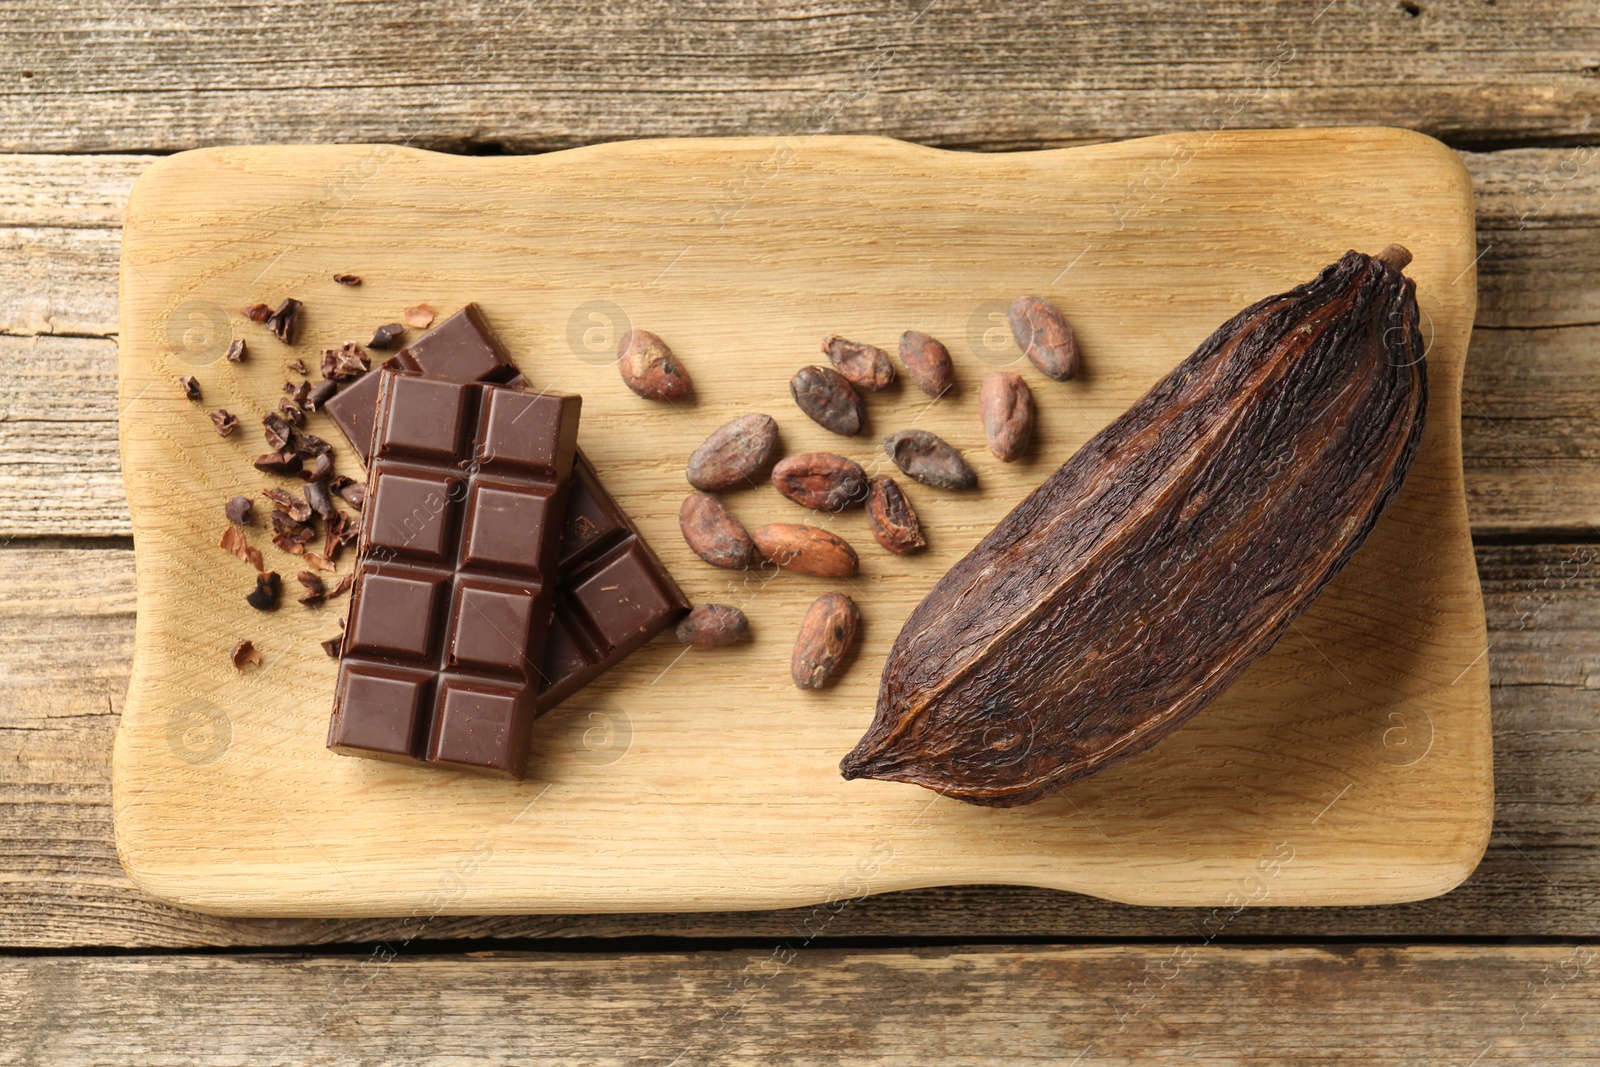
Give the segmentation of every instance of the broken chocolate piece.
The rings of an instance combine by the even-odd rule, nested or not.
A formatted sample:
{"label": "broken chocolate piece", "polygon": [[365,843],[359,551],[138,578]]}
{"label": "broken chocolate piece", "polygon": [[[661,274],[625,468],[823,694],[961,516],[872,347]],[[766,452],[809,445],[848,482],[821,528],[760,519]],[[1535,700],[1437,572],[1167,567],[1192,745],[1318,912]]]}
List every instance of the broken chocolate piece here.
{"label": "broken chocolate piece", "polygon": [[254,608],[264,611],[274,610],[278,606],[281,584],[279,575],[275,572],[258,573],[255,590],[246,596],[246,600]]}
{"label": "broken chocolate piece", "polygon": [[342,635],[327,639],[321,642],[321,646],[328,657],[336,659],[339,657],[344,635]]}
{"label": "broken chocolate piece", "polygon": [[404,335],[405,327],[400,323],[389,323],[377,327],[368,343],[367,347],[380,350],[389,350]]}
{"label": "broken chocolate piece", "polygon": [[285,344],[293,344],[300,314],[303,304],[295,298],[287,298],[266,318],[265,323],[278,339]]}
{"label": "broken chocolate piece", "polygon": [[309,386],[304,397],[299,400],[307,410],[314,411],[320,410],[327,400],[333,397],[337,391],[337,385],[334,381],[324,380]]}

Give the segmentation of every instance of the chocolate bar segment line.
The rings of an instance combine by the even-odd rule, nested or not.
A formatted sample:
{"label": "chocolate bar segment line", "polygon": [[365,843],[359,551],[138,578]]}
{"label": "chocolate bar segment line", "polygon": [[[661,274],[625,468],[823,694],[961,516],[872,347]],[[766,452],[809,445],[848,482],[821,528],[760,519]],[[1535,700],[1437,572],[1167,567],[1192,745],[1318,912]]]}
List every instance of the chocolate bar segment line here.
{"label": "chocolate bar segment line", "polygon": [[548,636],[581,403],[578,397],[526,393],[507,386],[432,378],[415,371],[385,369],[381,372],[361,543],[328,745],[341,753],[521,778],[543,678],[539,670]]}

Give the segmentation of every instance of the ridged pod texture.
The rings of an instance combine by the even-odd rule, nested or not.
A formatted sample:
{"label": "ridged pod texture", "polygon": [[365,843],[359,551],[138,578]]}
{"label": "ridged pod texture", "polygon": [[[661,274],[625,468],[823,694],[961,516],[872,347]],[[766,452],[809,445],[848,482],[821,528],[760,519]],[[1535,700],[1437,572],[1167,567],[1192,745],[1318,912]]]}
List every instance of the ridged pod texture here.
{"label": "ridged pod texture", "polygon": [[1229,320],[1136,404],[1078,451],[946,574],[910,616],[887,659],[874,721],[840,766],[844,776],[910,782],[980,805],[1026,804],[1145,751],[1213,701],[1282,635],[1359,548],[1410,469],[1421,440],[1426,406],[1426,373],[1414,284],[1399,272],[1410,255],[1398,248],[1374,257],[1350,251],[1306,285],[1256,303]]}

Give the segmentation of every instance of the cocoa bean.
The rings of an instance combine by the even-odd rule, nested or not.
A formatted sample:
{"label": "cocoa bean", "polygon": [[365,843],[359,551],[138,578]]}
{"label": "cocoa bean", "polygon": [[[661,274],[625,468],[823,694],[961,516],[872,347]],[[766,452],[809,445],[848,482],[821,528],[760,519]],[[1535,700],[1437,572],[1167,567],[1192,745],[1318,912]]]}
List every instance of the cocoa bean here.
{"label": "cocoa bean", "polygon": [[874,345],[851,341],[837,335],[831,335],[823,340],[821,350],[840,373],[855,385],[867,391],[878,391],[890,385],[895,377],[895,369],[887,353]]}
{"label": "cocoa bean", "polygon": [[702,491],[687,496],[680,508],[680,528],[688,546],[708,564],[728,569],[743,569],[755,560],[755,544],[741,522],[715,497]]}
{"label": "cocoa bean", "polygon": [[691,392],[691,379],[663,340],[649,331],[634,329],[625,333],[619,343],[617,363],[623,380],[632,391],[648,400],[675,402],[686,398]]}
{"label": "cocoa bean", "polygon": [[837,674],[854,646],[859,623],[859,610],[850,597],[839,593],[827,593],[817,599],[808,610],[798,633],[791,663],[791,673],[794,684],[801,689],[818,689],[827,685]]}
{"label": "cocoa bean", "polygon": [[690,457],[687,466],[687,480],[696,488],[707,491],[720,491],[755,484],[776,450],[778,435],[777,423],[769,416],[757,413],[738,417],[715,430]]}
{"label": "cocoa bean", "polygon": [[802,524],[774,523],[761,526],[752,532],[752,540],[763,559],[781,568],[802,574],[821,577],[851,577],[856,573],[859,563],[857,553],[845,540],[821,528]]}
{"label": "cocoa bean", "polygon": [[867,494],[867,475],[859,465],[845,457],[830,453],[817,452],[788,457],[780,461],[773,470],[772,481],[780,494],[804,507],[826,512],[837,512],[863,502]]}
{"label": "cocoa bean", "polygon": [[866,425],[866,409],[864,400],[848,379],[832,368],[809,366],[796,373],[790,383],[791,394],[797,404],[808,417],[830,431],[845,436],[856,436]]}
{"label": "cocoa bean", "polygon": [[917,331],[906,331],[900,339],[899,354],[908,376],[923,392],[932,397],[942,396],[954,387],[954,368],[949,352],[943,344],[928,334]]}
{"label": "cocoa bean", "polygon": [[735,606],[718,604],[702,604],[695,607],[676,627],[676,635],[683,644],[699,648],[723,647],[737,643],[745,636],[748,630],[748,620],[742,610]]}
{"label": "cocoa bean", "polygon": [[1054,305],[1036,296],[1027,296],[1016,299],[1010,307],[1008,317],[1015,342],[1037,368],[1047,376],[1058,381],[1071,379],[1077,371],[1078,355],[1074,334],[1070,325]]}
{"label": "cocoa bean", "polygon": [[1031,440],[1034,420],[1034,405],[1031,390],[1019,373],[995,371],[986,378],[980,390],[980,414],[991,452],[1002,461],[1009,462],[1024,454]]}
{"label": "cocoa bean", "polygon": [[955,448],[931,432],[913,429],[900,431],[887,438],[883,444],[884,450],[904,473],[922,483],[949,490],[962,490],[974,488],[977,484],[977,475]]}
{"label": "cocoa bean", "polygon": [[892,553],[899,555],[912,554],[926,547],[926,540],[921,532],[919,519],[900,486],[890,476],[878,475],[871,480],[866,509],[870,528],[880,545]]}

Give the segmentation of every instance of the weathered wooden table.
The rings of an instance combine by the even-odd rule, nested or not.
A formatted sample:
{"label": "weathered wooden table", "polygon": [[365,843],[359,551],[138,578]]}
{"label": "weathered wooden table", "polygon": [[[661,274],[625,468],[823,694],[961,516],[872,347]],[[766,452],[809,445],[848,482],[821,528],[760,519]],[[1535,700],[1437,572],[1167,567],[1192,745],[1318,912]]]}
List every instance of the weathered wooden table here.
{"label": "weathered wooden table", "polygon": [[[1590,441],[1600,398],[1600,17],[1595,2],[1455,2],[981,5],[923,0],[853,8],[814,3],[422,4],[402,0],[256,7],[148,0],[15,0],[0,16],[7,62],[0,103],[0,613],[0,1063],[599,1062],[1411,1062],[1600,1061],[1600,568],[1600,448]],[[122,874],[111,839],[110,750],[132,645],[132,551],[118,468],[115,377],[118,222],[130,183],[155,155],[205,144],[383,141],[468,153],[533,152],[633,136],[870,132],[974,151],[1055,146],[1185,129],[1341,124],[1395,124],[1433,134],[1461,152],[1478,190],[1480,309],[1467,371],[1463,424],[1469,500],[1489,618],[1498,801],[1494,836],[1478,873],[1446,897],[1394,908],[1300,909],[1151,910],[1024,888],[943,889],[863,899],[829,911],[710,914],[343,921],[230,920],[185,913],[144,898]]]}

